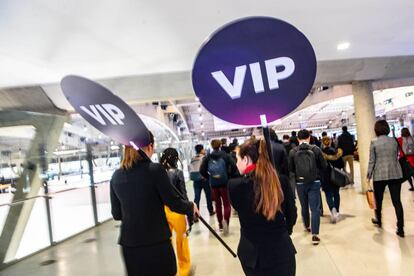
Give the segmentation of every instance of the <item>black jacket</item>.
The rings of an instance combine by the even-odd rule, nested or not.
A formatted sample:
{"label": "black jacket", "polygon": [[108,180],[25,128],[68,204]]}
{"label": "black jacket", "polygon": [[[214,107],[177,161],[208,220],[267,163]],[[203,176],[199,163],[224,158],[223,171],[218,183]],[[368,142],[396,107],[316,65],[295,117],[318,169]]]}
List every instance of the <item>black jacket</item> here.
{"label": "black jacket", "polygon": [[213,152],[207,155],[203,160],[200,166],[200,173],[204,178],[209,179],[208,166],[208,164],[211,158],[216,159],[222,158],[225,162],[227,170],[227,174],[228,178],[229,179],[240,176],[236,165],[234,161],[230,156],[231,155],[227,154],[223,151],[213,151]]}
{"label": "black jacket", "polygon": [[186,189],[184,176],[182,171],[178,169],[168,169],[167,172],[171,182],[183,196],[187,201],[188,199],[187,193]]}
{"label": "black jacket", "polygon": [[320,180],[323,175],[323,174],[327,167],[327,163],[323,156],[321,149],[314,145],[312,146],[308,144],[307,143],[303,143],[289,152],[289,159],[288,163],[289,167],[289,173],[290,171],[292,175],[295,175],[296,171],[296,169],[294,159],[295,153],[299,150],[306,147],[310,148],[312,147],[312,150],[315,156],[317,168],[318,168],[318,179]]}
{"label": "black jacket", "polygon": [[355,148],[354,141],[352,135],[348,132],[343,132],[338,138],[337,148],[341,148],[343,150],[343,154],[344,156],[349,155],[353,155]]}
{"label": "black jacket", "polygon": [[280,176],[280,180],[284,196],[284,200],[282,204],[282,212],[278,212],[274,220],[269,221],[263,216],[255,212],[254,207],[254,199],[253,180],[251,175],[229,180],[229,194],[231,203],[233,207],[238,213],[241,229],[241,235],[238,250],[238,255],[243,265],[252,268],[261,268],[272,267],[281,262],[292,260],[296,252],[295,248],[289,235],[291,233],[297,218],[297,211],[293,195],[288,178],[284,176]]}
{"label": "black jacket", "polygon": [[147,161],[138,161],[131,169],[127,170],[119,169],[114,172],[110,184],[110,195],[111,199],[112,215],[114,219],[122,221],[121,232],[119,240],[119,244],[123,246],[133,247],[137,247],[159,243],[170,239],[171,233],[166,218],[164,210],[164,205],[166,205],[173,211],[178,213],[191,215],[193,211],[193,203],[181,199],[174,191],[164,166],[160,164]]}
{"label": "black jacket", "polygon": [[275,167],[277,171],[279,174],[288,175],[288,160],[285,148],[282,144],[272,141],[271,142],[271,146],[273,157],[275,163]]}

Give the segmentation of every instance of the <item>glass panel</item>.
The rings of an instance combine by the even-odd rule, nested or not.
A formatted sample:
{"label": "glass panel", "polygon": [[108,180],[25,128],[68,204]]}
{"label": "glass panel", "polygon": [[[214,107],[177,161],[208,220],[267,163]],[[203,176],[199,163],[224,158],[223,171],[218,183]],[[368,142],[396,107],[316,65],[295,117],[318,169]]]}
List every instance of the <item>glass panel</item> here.
{"label": "glass panel", "polygon": [[93,211],[91,203],[91,196],[90,187],[78,188],[74,190],[65,191],[58,193],[52,195],[51,204],[52,227],[53,231],[54,241],[60,241],[76,234],[90,227],[94,226]]}
{"label": "glass panel", "polygon": [[98,222],[102,222],[112,218],[111,212],[110,195],[110,185],[109,181],[107,181],[96,184],[96,196],[97,200]]}
{"label": "glass panel", "polygon": [[47,224],[47,216],[45,199],[43,198],[32,199],[26,202],[34,201],[34,205],[25,229],[17,252],[15,258],[19,259],[30,254],[42,249],[50,245],[49,236],[49,232]]}
{"label": "glass panel", "polygon": [[0,206],[0,233],[1,233],[4,227],[5,222],[7,217],[7,215],[9,211],[9,206],[7,205],[3,206]]}

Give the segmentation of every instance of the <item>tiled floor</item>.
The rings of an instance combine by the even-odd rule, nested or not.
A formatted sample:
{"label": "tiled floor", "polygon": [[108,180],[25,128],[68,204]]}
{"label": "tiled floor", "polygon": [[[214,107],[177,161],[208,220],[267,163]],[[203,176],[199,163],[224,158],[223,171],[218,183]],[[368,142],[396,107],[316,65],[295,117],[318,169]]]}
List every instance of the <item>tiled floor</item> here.
{"label": "tiled floor", "polygon": [[[402,239],[395,236],[395,216],[388,192],[385,197],[383,230],[375,229],[370,222],[372,211],[367,208],[365,196],[359,193],[357,187],[341,191],[342,198],[341,209],[344,219],[335,225],[329,223],[329,219],[327,215],[321,219],[321,235],[322,243],[318,246],[312,246],[309,234],[304,233],[300,219],[295,227],[293,238],[297,251],[297,275],[349,275],[353,276],[362,275],[414,275],[414,192],[408,192],[408,186],[405,182],[402,191],[406,228],[406,238]],[[119,229],[115,227],[118,223],[112,221],[52,248],[20,262],[0,272],[1,276],[18,275],[58,275],[62,276],[71,275],[123,275],[124,271],[119,249],[116,242]],[[243,275],[238,259],[233,258],[206,229],[202,224],[196,224],[190,238],[192,258],[195,268],[196,275]],[[230,228],[231,234],[224,238],[236,251],[239,235],[239,224],[237,218],[233,216]],[[205,206],[202,210],[206,219],[215,225],[215,217],[208,217]],[[52,259],[57,261],[52,264],[42,267],[40,263]],[[323,199],[326,211],[326,203]]]}

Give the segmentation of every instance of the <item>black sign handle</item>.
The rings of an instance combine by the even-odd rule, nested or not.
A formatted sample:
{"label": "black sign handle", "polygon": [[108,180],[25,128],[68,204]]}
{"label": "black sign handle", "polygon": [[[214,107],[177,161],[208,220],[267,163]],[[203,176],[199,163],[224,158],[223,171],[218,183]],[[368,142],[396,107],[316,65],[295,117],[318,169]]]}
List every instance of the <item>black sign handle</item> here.
{"label": "black sign handle", "polygon": [[[237,255],[229,246],[219,235],[204,219],[201,215],[198,217],[200,220],[214,236],[229,252],[235,259],[237,256]],[[150,158],[141,150],[143,149],[138,149],[138,152],[142,157],[145,160],[152,162]],[[185,198],[179,190],[173,185],[172,186],[175,191],[180,197],[181,199],[186,200]]]}

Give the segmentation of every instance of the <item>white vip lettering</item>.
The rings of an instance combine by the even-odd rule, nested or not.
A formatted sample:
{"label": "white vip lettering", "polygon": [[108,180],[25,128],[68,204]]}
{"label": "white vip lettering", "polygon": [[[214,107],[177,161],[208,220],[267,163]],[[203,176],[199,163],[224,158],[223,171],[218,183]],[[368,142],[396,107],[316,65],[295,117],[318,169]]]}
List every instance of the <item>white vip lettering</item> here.
{"label": "white vip lettering", "polygon": [[[277,58],[271,59],[265,61],[266,72],[268,80],[268,85],[270,90],[274,90],[279,88],[279,81],[287,78],[291,76],[295,70],[295,65],[293,60],[288,57],[281,57]],[[241,97],[241,95],[245,78],[247,68],[246,64],[235,68],[234,80],[231,83],[221,70],[210,73],[217,82],[232,99],[236,99]],[[256,93],[260,93],[265,92],[262,74],[259,62],[249,64],[249,66],[251,75],[255,92]],[[284,69],[278,73],[277,68],[283,66]]]}
{"label": "white vip lettering", "polygon": [[112,104],[104,104],[100,105],[99,104],[95,105],[89,105],[89,110],[88,108],[84,106],[80,106],[81,109],[90,116],[102,125],[106,125],[106,121],[104,120],[103,116],[113,125],[123,125],[125,124],[121,121],[126,118],[125,117],[124,113],[116,106]]}

